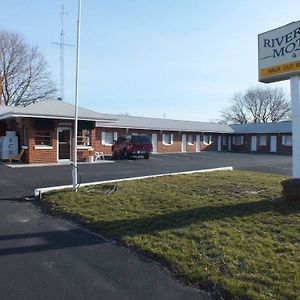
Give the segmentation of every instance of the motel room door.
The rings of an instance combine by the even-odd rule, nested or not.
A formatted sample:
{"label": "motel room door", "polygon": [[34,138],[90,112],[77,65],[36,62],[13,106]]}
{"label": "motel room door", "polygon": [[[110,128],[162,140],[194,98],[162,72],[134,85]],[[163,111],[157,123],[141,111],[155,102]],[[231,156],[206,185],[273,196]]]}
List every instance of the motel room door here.
{"label": "motel room door", "polygon": [[251,136],[251,150],[252,152],[256,152],[257,150],[257,136]]}
{"label": "motel room door", "polygon": [[201,151],[200,144],[200,135],[196,135],[196,152],[200,152]]}
{"label": "motel room door", "polygon": [[157,153],[157,133],[152,133],[152,141],[153,149],[153,153]]}
{"label": "motel room door", "polygon": [[270,136],[270,152],[277,152],[277,136]]}
{"label": "motel room door", "polygon": [[59,136],[57,137],[58,143],[58,160],[71,160],[71,129],[69,128],[58,128],[57,135]]}
{"label": "motel room door", "polygon": [[232,150],[231,146],[232,148],[232,137],[230,136],[228,136],[228,151],[231,151]]}
{"label": "motel room door", "polygon": [[219,152],[222,150],[222,136],[218,135],[218,148],[217,148]]}
{"label": "motel room door", "polygon": [[187,148],[187,138],[186,134],[182,134],[182,145],[181,150],[182,152],[186,152]]}

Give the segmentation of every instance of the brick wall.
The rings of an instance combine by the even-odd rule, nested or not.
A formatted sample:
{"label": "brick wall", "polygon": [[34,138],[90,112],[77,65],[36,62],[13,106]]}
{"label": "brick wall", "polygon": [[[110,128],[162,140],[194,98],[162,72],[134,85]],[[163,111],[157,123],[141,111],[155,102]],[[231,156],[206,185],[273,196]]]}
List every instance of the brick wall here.
{"label": "brick wall", "polygon": [[[276,146],[277,150],[276,153],[283,154],[292,154],[292,148],[291,146],[287,146],[282,144],[282,136],[285,135],[290,135],[290,133],[282,134],[279,133],[275,134],[257,134],[253,133],[255,134],[245,134],[243,135],[244,139],[244,143],[241,145],[236,145],[232,144],[232,151],[235,152],[251,152],[251,142],[252,136],[255,136],[257,139],[257,145],[256,150],[251,153],[272,153],[274,152],[270,152],[271,146],[271,136],[276,136]],[[266,144],[264,145],[260,145],[260,136],[266,136]],[[232,140],[233,142],[233,137]]]}
{"label": "brick wall", "polygon": [[56,163],[57,161],[57,130],[56,125],[52,131],[51,129],[51,145],[52,149],[36,149],[37,146],[35,140],[35,133],[36,131],[34,127],[34,119],[28,119],[28,121],[26,125],[24,123],[25,127],[27,125],[28,142],[29,158],[29,162],[27,163]]}
{"label": "brick wall", "polygon": [[[162,131],[164,132],[160,132],[158,136],[158,146],[157,144],[158,153],[168,153],[181,152],[181,134],[178,133],[180,132]],[[172,144],[168,145],[164,144],[163,141],[163,134],[172,134],[173,136],[172,141],[173,139]]]}
{"label": "brick wall", "polygon": [[[196,152],[196,136],[200,135],[200,151],[218,151],[218,136],[225,136],[227,140],[227,144],[220,147],[223,152],[228,150],[228,137],[231,136],[232,140],[231,151],[236,152],[251,152],[251,138],[253,135],[257,136],[257,153],[270,153],[270,147],[271,135],[276,135],[277,139],[277,153],[288,154],[292,154],[292,147],[288,146],[282,145],[282,134],[267,134],[266,145],[259,145],[259,136],[266,134],[244,134],[244,140],[242,145],[233,145],[233,135],[204,132],[186,132],[170,131],[148,130],[137,129],[115,128],[104,128],[98,127],[90,130],[91,147],[79,147],[78,152],[78,161],[84,161],[90,155],[94,155],[95,152],[102,152],[107,155],[111,155],[111,145],[102,145],[102,132],[109,132],[113,133],[114,137],[129,134],[146,134],[151,138],[153,134],[157,134],[157,153],[178,153],[182,152],[182,135],[186,134],[186,152],[191,153]],[[26,145],[28,148],[22,158],[23,162],[28,163],[57,163],[58,150],[57,131],[58,127],[70,128],[72,133],[72,137],[74,137],[74,130],[73,121],[63,120],[54,120],[54,129],[51,130],[51,147],[48,149],[37,149],[35,142],[35,123],[34,119],[28,118],[17,118],[16,120],[0,121],[0,134],[5,135],[5,130],[15,130],[19,140],[19,152],[22,145]],[[163,134],[173,134],[172,144],[166,146],[163,142]],[[205,135],[211,135],[211,143],[206,144],[204,140]],[[189,135],[192,136],[192,143],[189,143]],[[72,146],[74,143],[74,138],[72,138]],[[74,158],[74,152],[70,155]]]}
{"label": "brick wall", "polygon": [[[72,141],[71,142],[74,146],[74,127],[72,121],[60,120],[54,120],[54,129],[51,129],[51,145],[46,147],[44,150],[40,145],[36,145],[35,139],[35,135],[36,131],[34,127],[34,119],[28,118],[23,118],[17,120],[13,130],[15,130],[19,139],[20,149],[22,145],[26,145],[28,149],[26,150],[22,158],[23,162],[31,164],[36,163],[56,163],[58,160],[58,150],[57,131],[58,127],[71,128]],[[80,145],[77,154],[78,152],[78,161],[84,161],[89,155],[93,155],[95,153],[86,147],[84,149],[80,149]],[[92,146],[96,139],[96,129],[91,129],[91,133],[90,137]],[[72,160],[74,156],[73,152],[70,155]]]}
{"label": "brick wall", "polygon": [[285,135],[290,135],[290,133],[285,133],[281,134],[277,134],[277,153],[283,154],[287,154],[291,155],[292,153],[292,146],[287,146],[282,144],[282,136]]}
{"label": "brick wall", "polygon": [[125,129],[113,128],[103,128],[97,127],[95,130],[95,139],[92,144],[93,147],[95,152],[102,152],[106,155],[111,155],[112,151],[111,152],[112,145],[103,145],[102,142],[102,132],[111,132],[112,134],[116,133],[117,135],[117,137],[121,135],[125,135],[126,134],[126,130]]}
{"label": "brick wall", "polygon": [[[203,133],[200,138],[201,142],[200,147],[201,151],[217,151],[218,147],[218,136],[217,134],[207,133]],[[211,143],[209,144],[205,144],[204,139],[204,135],[211,135]]]}
{"label": "brick wall", "polygon": [[231,151],[234,152],[250,152],[250,147],[251,137],[250,139],[249,135],[237,135],[239,136],[243,136],[243,144],[240,145],[234,144],[234,135],[232,135],[231,138]]}
{"label": "brick wall", "polygon": [[[129,134],[146,134],[151,138],[153,134],[157,134],[157,153],[178,153],[182,152],[182,134],[186,134],[186,152],[193,153],[191,152],[196,152],[196,136],[199,135],[200,137],[200,151],[217,151],[218,138],[218,134],[204,133],[192,133],[186,132],[182,133],[177,131],[157,131],[153,130],[131,129],[127,129],[123,128],[119,129],[113,128],[108,128],[96,127],[96,139],[93,147],[95,151],[99,151],[103,152],[107,155],[111,155],[111,145],[102,145],[102,132],[106,132],[117,133],[117,136]],[[172,134],[172,144],[168,145],[163,143],[163,134]],[[212,136],[212,143],[208,145],[205,144],[203,140],[203,134],[207,134]],[[188,139],[188,135],[193,135],[193,144],[189,144]],[[225,148],[227,149],[227,145]]]}

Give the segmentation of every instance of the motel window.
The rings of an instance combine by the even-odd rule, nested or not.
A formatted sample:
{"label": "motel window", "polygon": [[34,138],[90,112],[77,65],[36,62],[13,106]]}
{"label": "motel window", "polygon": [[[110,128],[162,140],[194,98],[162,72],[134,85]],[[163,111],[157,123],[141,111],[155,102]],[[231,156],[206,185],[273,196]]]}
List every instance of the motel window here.
{"label": "motel window", "polygon": [[36,129],[35,132],[35,145],[42,146],[51,146],[52,144],[52,135],[50,130],[46,130]]}
{"label": "motel window", "polygon": [[173,143],[173,134],[163,134],[163,145],[172,145]]}
{"label": "motel window", "polygon": [[227,145],[227,136],[222,136],[222,145],[225,146]]}
{"label": "motel window", "polygon": [[212,143],[212,136],[210,135],[204,135],[203,138],[203,143],[206,145],[208,145]]}
{"label": "motel window", "polygon": [[292,135],[283,135],[282,138],[282,144],[286,146],[292,146]]}
{"label": "motel window", "polygon": [[102,145],[108,145],[108,146],[113,144],[114,140],[114,133],[112,132],[102,132]]}
{"label": "motel window", "polygon": [[188,143],[189,145],[193,145],[194,143],[194,136],[192,135],[188,135]]}
{"label": "motel window", "polygon": [[91,146],[90,131],[90,129],[80,129],[82,130],[78,130],[77,140],[77,144],[83,146]]}
{"label": "motel window", "polygon": [[238,136],[233,136],[233,144],[236,145],[242,145],[244,142],[244,137],[241,135],[236,135]]}
{"label": "motel window", "polygon": [[259,145],[262,146],[266,146],[267,144],[267,137],[264,135],[260,136],[259,137]]}

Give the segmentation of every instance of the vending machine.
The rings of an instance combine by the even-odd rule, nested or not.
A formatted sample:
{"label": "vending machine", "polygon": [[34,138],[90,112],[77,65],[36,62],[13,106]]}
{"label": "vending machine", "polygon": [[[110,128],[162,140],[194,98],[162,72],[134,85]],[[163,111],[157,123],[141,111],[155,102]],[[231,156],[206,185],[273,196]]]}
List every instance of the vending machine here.
{"label": "vending machine", "polygon": [[18,154],[18,138],[15,131],[6,131],[6,135],[0,137],[0,159],[3,160],[7,160],[10,156],[14,156]]}

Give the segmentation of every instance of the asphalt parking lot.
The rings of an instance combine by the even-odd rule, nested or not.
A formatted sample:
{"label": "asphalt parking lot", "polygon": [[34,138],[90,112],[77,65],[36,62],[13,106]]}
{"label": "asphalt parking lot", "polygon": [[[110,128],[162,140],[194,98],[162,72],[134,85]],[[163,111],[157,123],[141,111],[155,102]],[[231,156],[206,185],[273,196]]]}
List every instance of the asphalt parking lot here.
{"label": "asphalt parking lot", "polygon": [[[10,168],[4,165],[0,165],[0,264],[3,270],[0,274],[0,298],[17,300],[30,299],[34,300],[41,299],[131,299],[187,299],[210,300],[214,299],[211,294],[191,288],[174,279],[168,271],[160,265],[144,256],[95,234],[68,220],[46,214],[37,203],[28,201],[21,201],[26,196],[32,196],[35,188],[71,184],[71,166],[58,166],[15,168]],[[201,152],[203,153],[154,155],[148,160],[141,159],[118,161],[113,163],[89,164],[79,165],[82,182],[96,181],[193,170],[230,166],[238,169],[289,175],[291,174],[291,157],[287,156],[220,153]]]}
{"label": "asphalt parking lot", "polygon": [[45,214],[38,205],[31,202],[1,200],[0,205],[0,298],[17,300],[64,299],[76,300],[93,299],[124,300],[156,299],[175,300],[185,299],[202,300],[212,300],[209,294],[189,287],[174,279],[169,272],[153,261],[129,249],[82,228],[81,226],[67,220]]}
{"label": "asphalt parking lot", "polygon": [[[90,182],[133,177],[175,172],[188,171],[228,166],[232,166],[236,169],[287,175],[291,175],[292,169],[292,156],[287,156],[264,154],[251,154],[229,153],[207,152],[199,153],[173,154],[164,154],[152,155],[148,161],[142,158],[130,160],[118,160],[113,163],[87,164],[79,165],[80,182]],[[38,188],[71,184],[72,180],[71,175],[71,165],[39,167],[11,168],[4,165],[0,165],[0,199],[5,199],[32,196],[35,188]]]}

